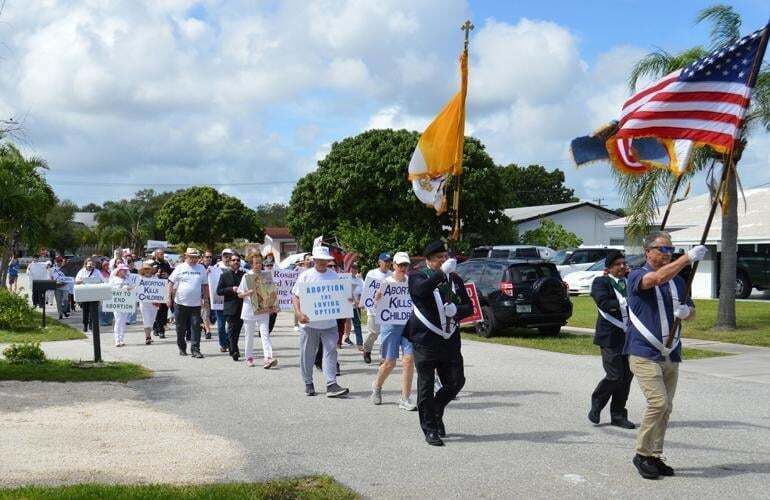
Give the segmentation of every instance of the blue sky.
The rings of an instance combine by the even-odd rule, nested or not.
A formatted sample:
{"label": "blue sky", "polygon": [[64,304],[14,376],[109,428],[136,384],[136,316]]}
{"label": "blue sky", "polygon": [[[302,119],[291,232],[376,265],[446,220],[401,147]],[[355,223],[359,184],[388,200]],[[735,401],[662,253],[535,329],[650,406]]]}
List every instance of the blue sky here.
{"label": "blue sky", "polygon": [[[567,182],[584,200],[600,197],[611,207],[622,206],[603,164],[576,170],[568,157],[568,142],[615,117],[627,92],[626,79],[632,63],[654,48],[676,51],[708,41],[708,28],[694,25],[695,13],[712,2],[680,1],[494,1],[434,0],[318,1],[181,0],[85,3],[74,0],[7,2],[1,24],[0,116],[13,116],[25,126],[17,139],[27,153],[44,157],[50,165],[48,178],[59,196],[82,204],[126,197],[144,186],[166,191],[191,184],[209,184],[241,198],[249,205],[288,200],[293,182],[314,168],[333,142],[371,128],[406,128],[421,131],[458,87],[457,58],[463,40],[459,25],[470,16],[476,26],[471,39],[470,83],[466,132],[482,139],[496,163],[538,163],[565,171]],[[770,136],[756,133],[742,163],[744,187],[770,182]],[[743,16],[745,33],[762,26],[770,15],[767,2],[745,0],[731,3]],[[694,194],[706,189],[702,179],[693,184]]]}

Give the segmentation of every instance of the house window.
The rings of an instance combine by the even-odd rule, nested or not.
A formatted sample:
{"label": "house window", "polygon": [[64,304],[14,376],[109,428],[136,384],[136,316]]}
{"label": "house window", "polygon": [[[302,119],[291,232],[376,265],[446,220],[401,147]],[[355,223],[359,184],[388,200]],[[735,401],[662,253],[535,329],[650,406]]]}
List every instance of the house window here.
{"label": "house window", "polygon": [[612,246],[621,246],[625,244],[625,240],[622,238],[611,238],[609,244]]}

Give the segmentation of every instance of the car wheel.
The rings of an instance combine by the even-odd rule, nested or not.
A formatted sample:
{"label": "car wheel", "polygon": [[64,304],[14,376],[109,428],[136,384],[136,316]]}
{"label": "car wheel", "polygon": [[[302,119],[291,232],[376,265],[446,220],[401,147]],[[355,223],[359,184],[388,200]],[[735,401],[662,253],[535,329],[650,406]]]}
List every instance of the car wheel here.
{"label": "car wheel", "polygon": [[543,327],[538,329],[542,335],[547,336],[557,336],[560,332],[561,327],[559,326],[552,326],[550,327]]}
{"label": "car wheel", "polygon": [[485,338],[491,337],[497,328],[497,323],[492,308],[489,306],[482,306],[481,310],[482,320],[476,323],[475,328],[478,335]]}
{"label": "car wheel", "polygon": [[739,298],[744,299],[749,297],[751,293],[752,289],[752,285],[749,277],[743,272],[738,272],[736,278],[736,297]]}

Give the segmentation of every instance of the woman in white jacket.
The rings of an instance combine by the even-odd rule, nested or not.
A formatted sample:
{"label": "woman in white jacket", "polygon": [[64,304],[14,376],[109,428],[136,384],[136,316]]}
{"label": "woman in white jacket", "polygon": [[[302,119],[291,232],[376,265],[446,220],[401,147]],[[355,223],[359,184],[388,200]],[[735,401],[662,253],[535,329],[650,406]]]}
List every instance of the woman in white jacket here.
{"label": "woman in white jacket", "polygon": [[[244,299],[242,308],[241,317],[244,323],[246,338],[245,355],[247,359],[247,366],[254,367],[253,351],[254,337],[258,326],[263,348],[263,368],[268,369],[278,365],[278,359],[273,357],[272,345],[269,328],[269,317],[271,312],[278,312],[277,306],[271,307],[264,304],[257,304],[254,308],[254,302],[260,299],[257,288],[264,283],[262,273],[263,264],[262,257],[258,252],[250,256],[251,270],[243,278],[238,288],[238,296]],[[253,288],[249,288],[249,283],[253,283]]]}
{"label": "woman in white jacket", "polygon": [[[119,263],[110,278],[109,282],[113,289],[119,288],[130,289],[136,285],[133,280],[129,278],[129,267],[125,264]],[[121,347],[125,346],[124,337],[128,319],[130,312],[120,312],[114,311],[114,331],[115,347]]]}
{"label": "woman in white jacket", "polygon": [[[142,316],[142,322],[145,335],[145,344],[148,345],[152,344],[152,337],[151,337],[153,325],[155,321],[158,310],[159,304],[147,301],[141,300],[140,299],[139,306]],[[147,260],[142,263],[139,273],[142,278],[153,278],[155,273],[152,260]]]}

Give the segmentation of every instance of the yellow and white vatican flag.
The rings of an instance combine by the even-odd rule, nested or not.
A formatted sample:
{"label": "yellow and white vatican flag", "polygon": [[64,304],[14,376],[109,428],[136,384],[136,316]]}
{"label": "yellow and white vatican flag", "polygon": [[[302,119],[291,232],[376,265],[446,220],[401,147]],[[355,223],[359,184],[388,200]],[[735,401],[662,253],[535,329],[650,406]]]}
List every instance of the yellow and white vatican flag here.
{"label": "yellow and white vatican flag", "polygon": [[408,167],[408,177],[419,200],[435,209],[438,214],[445,212],[447,207],[445,192],[448,175],[459,176],[462,172],[465,116],[468,70],[467,65],[468,53],[466,48],[460,57],[461,79],[461,89],[448,103],[421,135]]}

